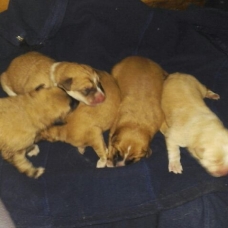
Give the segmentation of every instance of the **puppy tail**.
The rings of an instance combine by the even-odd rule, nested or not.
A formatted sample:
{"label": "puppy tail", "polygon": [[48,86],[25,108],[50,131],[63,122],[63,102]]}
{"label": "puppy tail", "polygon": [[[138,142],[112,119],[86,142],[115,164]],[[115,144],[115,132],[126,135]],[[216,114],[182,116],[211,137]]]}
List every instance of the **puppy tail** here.
{"label": "puppy tail", "polygon": [[205,98],[207,98],[215,100],[221,99],[220,98],[219,94],[215,93],[212,91],[208,89],[207,90],[205,96]]}
{"label": "puppy tail", "polygon": [[0,82],[3,90],[10,96],[15,96],[17,95],[13,90],[10,85],[10,81],[9,80],[6,72],[3,72],[0,77]]}

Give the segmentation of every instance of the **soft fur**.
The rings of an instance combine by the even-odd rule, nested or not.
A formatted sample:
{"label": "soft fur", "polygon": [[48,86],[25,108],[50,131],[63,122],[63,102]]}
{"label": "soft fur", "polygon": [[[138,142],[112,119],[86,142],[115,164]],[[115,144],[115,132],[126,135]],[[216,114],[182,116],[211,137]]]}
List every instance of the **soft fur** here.
{"label": "soft fur", "polygon": [[228,131],[224,127],[222,123],[218,118],[206,105],[202,98],[219,99],[219,95],[208,89],[203,85],[194,77],[190,75],[178,73],[175,73],[170,75],[164,84],[162,99],[162,107],[165,114],[165,121],[161,128],[162,133],[165,135],[168,153],[169,163],[169,172],[182,173],[182,166],[180,162],[180,151],[179,147],[186,147],[194,158],[196,158],[201,165],[213,176],[217,177],[226,175],[228,172]]}
{"label": "soft fur", "polygon": [[42,86],[46,88],[48,87],[55,86],[62,87],[69,95],[78,100],[83,102],[88,105],[95,105],[104,101],[105,97],[99,82],[99,76],[90,66],[82,64],[66,62],[56,62],[52,59],[40,53],[36,52],[28,52],[28,53],[21,55],[13,60],[6,71],[1,75],[1,84],[4,91],[10,96],[14,96],[18,94],[22,94],[33,90]]}
{"label": "soft fur", "polygon": [[160,128],[163,121],[163,112],[160,105],[164,78],[166,78],[167,74],[158,64],[149,59],[137,56],[132,56],[124,59],[113,68],[112,74],[117,81],[121,92],[121,96],[122,100],[115,123],[110,131],[109,142],[108,166],[122,166],[130,163],[139,161],[142,158],[151,155],[151,150],[149,146],[150,142],[155,134]]}
{"label": "soft fur", "polygon": [[106,98],[104,102],[98,105],[93,107],[80,103],[76,110],[68,115],[66,118],[66,124],[61,126],[53,126],[48,129],[43,131],[39,136],[37,140],[45,139],[49,141],[61,141],[69,143],[74,146],[78,147],[78,151],[83,154],[86,146],[90,146],[94,149],[100,159],[99,159],[97,163],[97,167],[105,167],[107,160],[107,148],[103,138],[103,134],[102,133],[110,128],[116,116],[120,101],[120,95],[118,87],[113,77],[107,73],[100,71],[96,71],[100,76],[101,82],[106,94]]}
{"label": "soft fur", "polygon": [[25,174],[30,177],[37,178],[44,172],[44,168],[41,167],[37,168],[33,166],[31,162],[29,162],[25,156],[27,152],[31,156],[38,154],[39,148],[33,144],[37,133],[54,123],[57,120],[65,118],[66,114],[71,110],[72,99],[60,88],[53,87],[48,89],[43,89],[20,95],[14,97],[0,98],[0,150],[3,158],[14,165],[20,172]]}

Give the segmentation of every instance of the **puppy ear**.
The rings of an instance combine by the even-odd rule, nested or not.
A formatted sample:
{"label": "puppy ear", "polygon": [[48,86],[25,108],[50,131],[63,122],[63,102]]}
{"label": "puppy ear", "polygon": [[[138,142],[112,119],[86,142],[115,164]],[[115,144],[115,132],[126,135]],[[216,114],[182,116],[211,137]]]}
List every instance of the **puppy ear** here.
{"label": "puppy ear", "polygon": [[58,84],[59,87],[62,88],[67,91],[71,90],[71,87],[73,79],[71,78],[69,78],[63,81]]}
{"label": "puppy ear", "polygon": [[206,98],[212,99],[215,100],[221,99],[220,98],[219,94],[217,94],[212,91],[208,89],[207,90],[205,97]]}

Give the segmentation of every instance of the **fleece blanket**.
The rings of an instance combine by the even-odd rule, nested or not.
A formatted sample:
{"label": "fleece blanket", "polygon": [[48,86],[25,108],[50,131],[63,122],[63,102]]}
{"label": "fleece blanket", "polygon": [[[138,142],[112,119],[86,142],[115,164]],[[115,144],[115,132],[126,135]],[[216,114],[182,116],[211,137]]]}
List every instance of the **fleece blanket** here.
{"label": "fleece blanket", "polygon": [[[75,148],[70,145],[59,142],[54,143],[44,142],[39,143],[41,152],[38,156],[30,159],[35,165],[44,166],[46,170],[45,174],[35,181],[21,174],[11,165],[0,158],[0,198],[7,209],[16,227],[30,228],[91,227],[107,228],[136,227],[146,227],[172,228],[176,227],[195,228],[207,227],[226,228],[228,223],[228,177],[215,178],[209,175],[189,154],[183,147],[181,151],[181,161],[184,169],[183,174],[177,175],[168,172],[168,163],[166,147],[163,135],[158,132],[151,143],[153,153],[151,157],[143,159],[139,162],[125,167],[96,169],[97,156],[91,148],[87,148],[84,156],[80,155]],[[215,9],[191,8],[185,11],[175,11],[149,8],[138,0],[67,0],[40,0],[10,0],[9,10],[0,14],[0,71],[3,72],[13,58],[30,50],[37,50],[59,61],[74,61],[91,65],[92,67],[110,72],[113,65],[125,57],[132,55],[138,55],[150,58],[158,63],[169,73],[180,72],[192,74],[208,87],[222,96],[219,101],[205,100],[206,103],[218,116],[228,128],[228,23],[228,12]],[[0,96],[7,96],[1,89]],[[106,140],[108,132],[104,134]]]}

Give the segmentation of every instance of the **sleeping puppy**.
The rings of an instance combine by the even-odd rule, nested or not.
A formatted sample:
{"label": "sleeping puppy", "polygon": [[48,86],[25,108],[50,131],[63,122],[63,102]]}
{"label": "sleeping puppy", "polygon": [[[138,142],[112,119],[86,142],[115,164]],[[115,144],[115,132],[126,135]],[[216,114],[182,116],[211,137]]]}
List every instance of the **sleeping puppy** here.
{"label": "sleeping puppy", "polygon": [[90,146],[94,149],[97,154],[99,158],[97,165],[98,168],[106,166],[107,158],[107,148],[103,138],[103,134],[102,133],[110,128],[116,116],[120,101],[120,94],[119,89],[113,77],[107,73],[102,71],[96,71],[100,76],[101,84],[105,91],[106,97],[105,101],[98,105],[92,107],[85,104],[81,102],[76,110],[75,110],[67,116],[65,120],[66,124],[61,126],[53,126],[41,132],[38,137],[36,141],[42,140],[47,140],[52,142],[57,141],[61,141],[69,143],[74,146],[78,147],[78,151],[83,154],[86,146]]}
{"label": "sleeping puppy", "polygon": [[36,168],[29,162],[25,156],[27,152],[29,156],[37,155],[40,149],[34,144],[34,140],[38,132],[53,124],[57,120],[63,119],[72,109],[76,101],[71,98],[60,88],[53,87],[48,89],[42,89],[14,97],[0,98],[0,149],[2,157],[16,167],[20,173],[24,173],[30,177],[37,178],[44,173],[44,168],[40,167]]}
{"label": "sleeping puppy", "polygon": [[222,123],[218,118],[205,104],[203,98],[219,99],[219,95],[209,90],[194,77],[190,75],[178,73],[175,73],[170,75],[164,84],[162,99],[162,107],[165,114],[165,121],[162,125],[161,132],[165,135],[168,153],[169,163],[169,172],[182,173],[182,166],[180,162],[180,152],[179,147],[186,147],[193,157],[197,159],[200,164],[213,176],[218,177],[228,174],[228,131],[224,127]]}
{"label": "sleeping puppy", "polygon": [[21,55],[13,60],[6,71],[1,75],[1,84],[4,91],[10,96],[14,96],[18,94],[22,94],[33,90],[41,86],[45,88],[53,86],[57,86],[63,88],[69,95],[78,100],[83,102],[88,105],[95,105],[104,101],[105,97],[104,93],[99,81],[99,76],[90,66],[82,64],[66,62],[56,62],[52,59],[40,53],[36,52],[28,52],[28,53]]}
{"label": "sleeping puppy", "polygon": [[160,105],[163,84],[164,78],[166,78],[167,74],[158,64],[146,58],[136,56],[132,56],[124,59],[113,68],[112,74],[117,81],[120,89],[122,99],[116,120],[110,131],[109,140],[109,153],[107,166],[111,167],[114,166],[125,166],[123,165],[139,161],[142,157],[148,157],[152,152],[149,146],[150,142],[155,134],[160,128],[163,121],[163,112]]}

